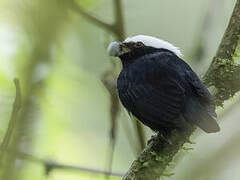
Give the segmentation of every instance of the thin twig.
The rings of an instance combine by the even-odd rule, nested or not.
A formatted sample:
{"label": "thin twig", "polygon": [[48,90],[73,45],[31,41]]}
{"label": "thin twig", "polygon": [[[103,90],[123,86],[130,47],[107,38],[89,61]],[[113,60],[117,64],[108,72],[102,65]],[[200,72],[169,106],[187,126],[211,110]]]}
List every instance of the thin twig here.
{"label": "thin twig", "polygon": [[16,90],[16,94],[15,99],[13,105],[13,107],[10,120],[8,126],[7,131],[5,135],[2,143],[0,148],[3,150],[0,153],[0,167],[2,164],[3,158],[10,142],[12,135],[14,131],[14,128],[16,124],[18,116],[18,114],[21,108],[21,93],[19,80],[15,78],[14,81],[15,86]]}
{"label": "thin twig", "polygon": [[87,172],[95,174],[105,175],[108,174],[112,176],[119,177],[120,177],[124,174],[120,173],[109,173],[109,172],[97,169],[88,168],[79,166],[68,165],[59,163],[52,161],[46,160],[42,158],[37,157],[26,153],[20,152],[18,152],[16,153],[19,159],[26,160],[30,161],[30,162],[42,164],[45,168],[47,176],[52,170],[58,169],[67,170],[71,170],[83,172]]}
{"label": "thin twig", "polygon": [[200,28],[198,28],[196,35],[196,40],[195,45],[193,51],[191,55],[197,66],[199,66],[199,62],[203,60],[205,53],[206,55],[207,49],[207,44],[208,44],[210,40],[208,37],[210,30],[211,26],[212,26],[215,19],[214,20],[214,15],[218,9],[218,12],[220,8],[216,5],[220,5],[224,4],[218,1],[220,0],[209,0],[207,11],[204,17],[203,22]]}
{"label": "thin twig", "polygon": [[115,17],[114,28],[116,33],[116,37],[119,41],[123,41],[126,37],[125,27],[123,15],[123,9],[122,0],[113,0],[114,8]]}
{"label": "thin twig", "polygon": [[116,32],[114,26],[114,25],[107,23],[102,20],[101,20],[83,8],[77,3],[75,2],[77,1],[73,0],[71,2],[71,6],[70,6],[72,10],[73,10],[81,15],[89,21],[98,26],[111,32],[116,34]]}

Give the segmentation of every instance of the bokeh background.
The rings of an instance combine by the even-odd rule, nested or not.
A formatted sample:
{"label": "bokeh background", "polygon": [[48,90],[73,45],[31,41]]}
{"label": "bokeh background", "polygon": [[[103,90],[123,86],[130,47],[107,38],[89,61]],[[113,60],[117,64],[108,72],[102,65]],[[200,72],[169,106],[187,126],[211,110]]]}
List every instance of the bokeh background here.
{"label": "bokeh background", "polygon": [[[117,59],[109,58],[106,51],[107,44],[115,39],[114,35],[105,29],[93,23],[72,9],[68,0],[0,0],[0,127],[0,139],[3,140],[7,129],[13,106],[12,106],[15,96],[14,77],[18,78],[20,82],[23,102],[11,140],[10,147],[22,152],[47,161],[93,169],[107,170],[109,165],[111,151],[110,144],[111,120],[111,95],[104,84],[104,73],[114,69],[117,75],[122,65]],[[181,48],[185,59],[201,77],[206,71],[217,49],[226,28],[236,0],[203,0],[199,1],[187,0],[130,0],[122,0],[122,9],[127,36],[142,34],[155,36],[168,41]],[[238,95],[224,104],[225,108],[218,108],[219,120],[222,132],[215,134],[206,134],[199,130],[195,132],[192,139],[196,144],[187,144],[186,148],[193,148],[193,150],[182,150],[168,170],[169,174],[175,173],[170,177],[164,177],[164,179],[181,180],[238,180],[240,176],[240,143],[239,110]],[[105,176],[86,172],[62,169],[52,169],[47,175],[46,166],[38,160],[34,160],[28,157],[19,157],[18,153],[12,154],[9,149],[1,161],[1,179],[42,180],[48,179],[55,180],[72,180],[105,179]],[[140,150],[135,126],[121,106],[115,130],[116,136],[112,171],[120,174],[126,172]],[[109,23],[114,22],[114,5],[112,0],[77,0],[75,4]],[[148,128],[144,128],[146,140],[152,133]],[[110,179],[120,179],[115,176]],[[18,158],[15,161],[12,156]]]}

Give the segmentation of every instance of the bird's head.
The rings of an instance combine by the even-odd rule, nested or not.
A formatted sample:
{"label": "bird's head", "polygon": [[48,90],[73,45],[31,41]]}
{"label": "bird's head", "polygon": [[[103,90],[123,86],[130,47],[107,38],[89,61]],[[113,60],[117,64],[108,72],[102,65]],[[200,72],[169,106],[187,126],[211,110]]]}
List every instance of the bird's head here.
{"label": "bird's head", "polygon": [[122,59],[136,58],[140,56],[155,52],[164,49],[170,51],[179,57],[182,55],[180,50],[176,47],[170,43],[160,39],[150,36],[141,35],[137,35],[137,36],[130,37],[126,39],[122,42],[111,42],[108,47],[108,52],[110,56],[118,57]]}

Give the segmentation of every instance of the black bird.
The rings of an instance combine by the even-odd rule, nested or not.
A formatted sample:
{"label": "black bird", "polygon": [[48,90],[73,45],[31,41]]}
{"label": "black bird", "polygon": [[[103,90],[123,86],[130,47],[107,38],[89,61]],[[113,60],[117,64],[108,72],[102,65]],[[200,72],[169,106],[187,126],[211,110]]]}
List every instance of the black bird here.
{"label": "black bird", "polygon": [[167,42],[151,36],[137,35],[138,36],[131,37],[122,42],[113,42],[108,46],[108,51],[111,56],[120,57],[123,67],[117,81],[117,87],[120,100],[128,112],[132,114],[144,124],[155,131],[165,132],[169,132],[174,129],[187,127],[187,125],[196,125],[206,132],[209,133],[218,132],[220,129],[216,121],[215,105],[212,97],[205,85],[201,81],[196,74],[186,62],[181,59],[181,53],[178,48]]}

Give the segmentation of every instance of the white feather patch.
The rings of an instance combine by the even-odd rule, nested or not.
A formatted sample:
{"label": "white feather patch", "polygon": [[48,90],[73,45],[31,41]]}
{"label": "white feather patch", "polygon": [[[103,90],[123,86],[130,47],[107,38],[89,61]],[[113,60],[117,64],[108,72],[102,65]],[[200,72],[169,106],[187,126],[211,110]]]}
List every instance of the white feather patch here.
{"label": "white feather patch", "polygon": [[143,43],[144,45],[156,48],[161,48],[166,49],[171,51],[179,57],[183,56],[182,55],[182,54],[179,48],[166,41],[159,39],[155,37],[143,35],[135,35],[137,36],[129,37],[123,41],[126,42],[139,42],[139,41]]}

